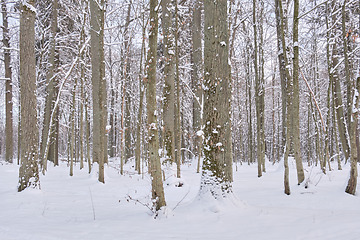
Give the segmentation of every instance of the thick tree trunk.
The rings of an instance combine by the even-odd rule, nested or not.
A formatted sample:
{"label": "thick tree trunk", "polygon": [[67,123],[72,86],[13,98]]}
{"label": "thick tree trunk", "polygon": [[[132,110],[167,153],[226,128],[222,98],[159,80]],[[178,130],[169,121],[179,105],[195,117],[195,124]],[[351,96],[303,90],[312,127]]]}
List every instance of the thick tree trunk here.
{"label": "thick tree trunk", "polygon": [[2,0],[1,3],[2,15],[3,25],[2,27],[3,31],[3,35],[4,55],[5,81],[5,108],[6,108],[5,137],[6,141],[5,146],[5,161],[12,163],[13,161],[13,110],[12,93],[13,95],[12,86],[12,75],[11,60],[10,45],[10,41],[8,21],[6,0]]}
{"label": "thick tree trunk", "polygon": [[150,172],[152,179],[152,197],[154,204],[155,211],[158,211],[162,207],[166,205],[163,186],[162,177],[161,166],[159,154],[159,143],[157,117],[156,90],[156,74],[157,52],[158,21],[158,14],[157,10],[158,0],[150,0],[150,18],[149,41],[148,68],[147,77],[147,112],[148,132],[149,156]]}
{"label": "thick tree trunk", "polygon": [[230,117],[231,105],[230,99],[231,93],[230,67],[228,62],[229,52],[229,41],[227,19],[227,1],[222,0],[216,1],[204,1],[205,15],[205,21],[204,64],[205,68],[204,91],[204,97],[205,101],[204,108],[204,124],[205,122],[204,134],[205,140],[203,149],[204,153],[203,171],[201,179],[200,194],[205,194],[210,193],[215,199],[225,197],[227,193],[232,191],[231,187],[232,177],[232,160],[231,125]]}
{"label": "thick tree trunk", "polygon": [[35,18],[36,16],[35,1],[31,0],[22,3],[20,7],[21,8],[20,23],[20,81],[21,127],[21,165],[19,171],[19,179],[18,190],[19,192],[28,187],[37,188],[40,184],[39,180],[38,157],[38,134],[37,115],[36,110],[37,106],[36,95],[36,75],[35,52]]}

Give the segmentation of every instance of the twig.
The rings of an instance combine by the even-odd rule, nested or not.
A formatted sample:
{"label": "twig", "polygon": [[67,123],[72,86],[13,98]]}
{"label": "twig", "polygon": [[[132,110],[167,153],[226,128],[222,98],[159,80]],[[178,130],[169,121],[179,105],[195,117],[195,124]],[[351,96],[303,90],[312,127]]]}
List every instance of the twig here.
{"label": "twig", "polygon": [[175,210],[184,199],[186,198],[190,191],[190,188],[188,191],[184,196],[176,205],[172,210]]}
{"label": "twig", "polygon": [[130,200],[140,204],[143,206],[147,207],[151,212],[156,213],[151,207],[148,206],[150,205],[143,203],[137,199],[133,199],[130,195],[127,194],[128,200],[127,198],[128,202]]}
{"label": "twig", "polygon": [[94,206],[92,194],[90,187],[89,186],[89,190],[91,199],[93,214],[93,219],[96,220],[96,218]]}

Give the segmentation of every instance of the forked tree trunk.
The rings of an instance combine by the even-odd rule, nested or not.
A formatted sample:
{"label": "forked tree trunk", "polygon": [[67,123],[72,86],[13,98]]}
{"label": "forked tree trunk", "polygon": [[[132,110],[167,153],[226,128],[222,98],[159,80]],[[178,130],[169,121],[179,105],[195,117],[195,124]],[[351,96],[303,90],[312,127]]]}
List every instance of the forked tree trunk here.
{"label": "forked tree trunk", "polygon": [[19,192],[28,187],[36,188],[40,186],[38,163],[38,134],[37,115],[36,110],[37,106],[36,95],[36,75],[35,52],[35,18],[36,16],[35,1],[31,0],[22,3],[20,7],[21,8],[20,21],[20,79],[21,129],[21,165],[19,171],[19,179],[18,190]]}

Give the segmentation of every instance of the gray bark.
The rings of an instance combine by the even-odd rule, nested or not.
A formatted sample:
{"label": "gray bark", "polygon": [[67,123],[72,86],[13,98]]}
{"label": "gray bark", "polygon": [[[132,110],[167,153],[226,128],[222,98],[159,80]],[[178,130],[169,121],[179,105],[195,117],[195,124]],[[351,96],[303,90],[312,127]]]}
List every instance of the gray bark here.
{"label": "gray bark", "polygon": [[172,0],[161,0],[162,8],[162,24],[164,39],[163,37],[164,45],[164,56],[165,60],[164,75],[164,88],[163,92],[164,98],[163,102],[164,134],[164,149],[166,154],[165,157],[172,162],[176,161],[175,160],[175,96],[175,42],[173,26],[172,20],[174,16],[173,8],[174,6]]}
{"label": "gray bark", "polygon": [[204,131],[204,136],[205,140],[203,148],[204,155],[203,170],[201,179],[200,194],[205,194],[210,193],[215,199],[225,197],[227,193],[232,191],[231,187],[232,177],[232,160],[231,125],[230,118],[231,104],[230,100],[231,90],[230,67],[228,62],[229,52],[229,35],[227,21],[227,1],[222,0],[204,2],[205,16],[204,69],[205,67],[204,90],[204,122],[205,126]]}
{"label": "gray bark", "polygon": [[201,129],[202,121],[201,111],[202,91],[201,73],[203,68],[202,53],[202,46],[201,42],[202,36],[201,15],[202,1],[194,0],[193,3],[192,29],[192,65],[193,63],[192,72],[192,88],[195,94],[196,99],[193,100],[193,129],[195,134],[194,138],[194,149],[200,160],[201,154],[201,149],[202,137],[196,134]]}
{"label": "gray bark", "polygon": [[12,75],[11,60],[10,45],[10,41],[8,21],[6,0],[2,0],[1,3],[2,15],[3,25],[2,27],[3,31],[3,35],[4,55],[5,81],[5,110],[6,114],[5,131],[5,161],[12,163],[13,161],[13,106],[12,97],[13,93],[12,88]]}
{"label": "gray bark", "polygon": [[157,10],[158,0],[150,0],[150,18],[149,41],[148,67],[147,76],[147,110],[148,136],[149,161],[150,167],[150,172],[152,179],[152,197],[154,204],[155,211],[158,211],[162,207],[166,205],[163,186],[160,159],[158,149],[159,151],[159,142],[157,118],[156,99],[156,74],[157,52],[158,21],[158,14]]}
{"label": "gray bark", "polygon": [[36,14],[34,10],[35,0],[25,1],[26,4],[21,4],[20,25],[20,83],[21,125],[21,165],[19,171],[19,179],[18,190],[19,192],[29,187],[35,188],[40,186],[38,163],[38,134],[37,115],[36,110],[37,106],[36,97],[36,75],[35,52],[35,20]]}
{"label": "gray bark", "polygon": [[105,0],[98,1],[94,0],[90,0],[90,9],[91,17],[90,21],[91,27],[91,54],[93,98],[93,161],[99,163],[99,181],[104,183],[104,164],[106,160],[107,153],[106,144],[106,120],[107,116],[106,95],[105,67],[104,62],[104,24]]}
{"label": "gray bark", "polygon": [[294,5],[293,28],[293,50],[294,54],[293,65],[293,88],[292,111],[292,115],[293,123],[292,127],[294,147],[294,152],[296,164],[298,184],[302,183],[305,179],[302,161],[301,154],[300,138],[299,109],[299,39],[298,35],[299,21],[298,14],[299,16],[299,0],[294,0]]}

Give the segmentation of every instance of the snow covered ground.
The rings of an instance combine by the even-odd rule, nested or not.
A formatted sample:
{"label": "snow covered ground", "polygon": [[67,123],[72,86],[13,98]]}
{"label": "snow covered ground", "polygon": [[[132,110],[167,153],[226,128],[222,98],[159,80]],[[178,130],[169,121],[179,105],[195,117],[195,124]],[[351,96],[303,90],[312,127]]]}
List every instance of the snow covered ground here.
{"label": "snow covered ground", "polygon": [[197,195],[200,181],[200,174],[196,174],[196,164],[182,166],[183,187],[178,187],[179,180],[174,177],[175,170],[165,166],[166,178],[164,185],[168,208],[155,219],[150,211],[145,205],[150,203],[150,179],[148,175],[142,177],[135,174],[131,163],[126,166],[126,176],[121,176],[116,168],[118,162],[109,164],[106,168],[106,184],[98,183],[96,171],[89,175],[87,169],[79,170],[77,165],[73,177],[68,176],[69,170],[64,162],[60,167],[50,167],[46,176],[41,176],[41,190],[29,189],[17,194],[16,188],[18,179],[18,166],[0,162],[0,240],[60,240],[153,239],[287,239],[335,239],[360,239],[360,197],[348,195],[344,191],[349,176],[349,166],[345,166],[343,171],[334,170],[325,175],[321,174],[318,167],[306,168],[306,176],[309,181],[309,188],[296,184],[296,174],[294,162],[290,163],[291,196],[283,195],[283,168],[281,163],[273,165],[269,163],[266,172],[262,178],[257,178],[257,166],[239,165],[234,170],[233,198],[227,201],[215,202],[208,199],[198,199]]}

